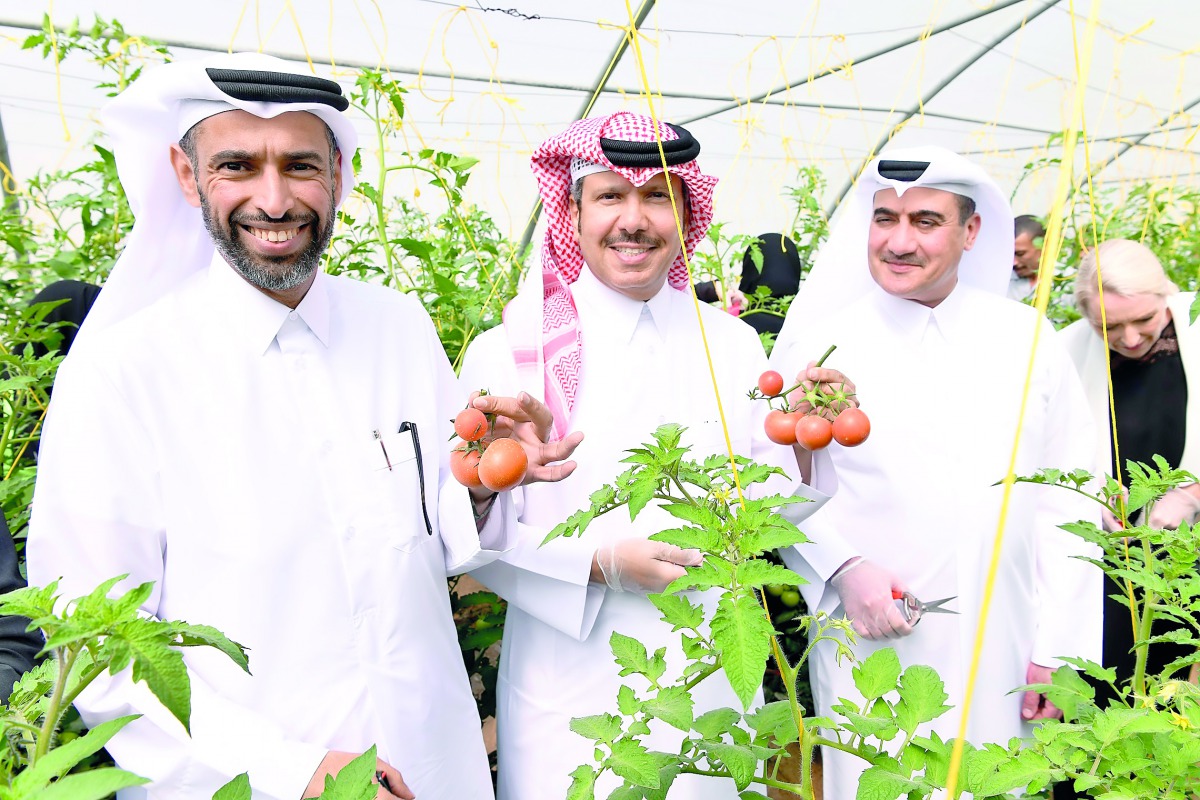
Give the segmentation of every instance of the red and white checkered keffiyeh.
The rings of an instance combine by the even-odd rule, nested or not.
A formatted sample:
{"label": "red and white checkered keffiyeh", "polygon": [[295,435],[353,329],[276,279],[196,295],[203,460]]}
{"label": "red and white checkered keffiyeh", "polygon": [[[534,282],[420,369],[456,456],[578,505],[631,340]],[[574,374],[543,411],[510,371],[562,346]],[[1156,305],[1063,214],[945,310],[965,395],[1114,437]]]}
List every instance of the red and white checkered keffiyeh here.
{"label": "red and white checkered keffiyeh", "polygon": [[[529,387],[544,383],[544,400],[554,415],[553,439],[564,437],[575,401],[582,365],[582,352],[577,313],[569,287],[579,276],[585,264],[569,214],[570,166],[573,159],[582,159],[608,168],[639,187],[663,171],[661,167],[631,168],[613,166],[603,153],[600,139],[647,142],[656,142],[654,122],[650,117],[629,112],[619,112],[610,116],[579,120],[562,133],[543,142],[531,157],[532,169],[538,181],[547,221],[547,229],[542,250],[541,292],[533,276],[505,310],[504,323],[522,386]],[[695,160],[667,168],[687,185],[689,220],[683,246],[689,259],[707,231],[713,217],[712,200],[717,178],[703,174]],[[683,251],[668,269],[668,284],[675,289],[687,289],[688,272]],[[675,131],[660,122],[657,127],[663,142],[679,138]]]}

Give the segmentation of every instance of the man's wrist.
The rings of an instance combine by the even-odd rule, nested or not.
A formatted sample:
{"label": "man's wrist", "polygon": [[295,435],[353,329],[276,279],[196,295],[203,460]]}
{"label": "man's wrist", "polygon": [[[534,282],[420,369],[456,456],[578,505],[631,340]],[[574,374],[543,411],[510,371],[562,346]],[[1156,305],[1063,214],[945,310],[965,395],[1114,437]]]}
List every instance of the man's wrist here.
{"label": "man's wrist", "polygon": [[470,492],[472,503],[472,512],[476,521],[479,522],[486,518],[492,509],[498,496],[498,492],[492,492],[482,497],[478,496],[473,488]]}

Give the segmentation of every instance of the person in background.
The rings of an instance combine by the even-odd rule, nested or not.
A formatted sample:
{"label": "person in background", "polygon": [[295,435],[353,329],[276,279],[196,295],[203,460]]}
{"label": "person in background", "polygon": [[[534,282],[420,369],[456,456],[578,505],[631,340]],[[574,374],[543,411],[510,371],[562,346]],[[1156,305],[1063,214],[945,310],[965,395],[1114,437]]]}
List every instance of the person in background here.
{"label": "person in background", "polygon": [[[1200,325],[1189,323],[1189,311],[1195,292],[1179,292],[1152,251],[1138,242],[1111,238],[1087,253],[1081,261],[1074,283],[1075,300],[1083,317],[1063,330],[1061,337],[1082,379],[1097,437],[1097,461],[1128,485],[1127,461],[1153,464],[1152,455],[1162,456],[1169,466],[1200,474]],[[1124,585],[1106,578],[1102,592],[1104,605],[1103,666],[1116,668],[1118,681],[1126,681],[1133,674],[1135,641],[1128,607],[1112,597],[1126,594]],[[1200,483],[1173,488],[1153,508],[1148,524],[1161,529],[1196,523],[1200,517]],[[1190,652],[1181,645],[1161,641],[1149,649],[1146,676],[1157,676],[1174,659]],[[1093,681],[1099,701],[1111,702],[1112,690],[1105,684]],[[1078,797],[1069,786],[1056,787],[1055,798]],[[1105,529],[1118,530],[1122,525],[1112,514],[1105,514]],[[1110,407],[1107,362],[1111,362],[1112,400]],[[1157,635],[1169,631],[1172,625],[1161,625],[1152,632]],[[1116,440],[1114,442],[1112,420],[1115,415]]]}
{"label": "person in background", "polygon": [[[101,286],[77,280],[60,280],[50,284],[37,293],[30,302],[30,306],[40,303],[57,303],[42,319],[42,324],[47,326],[58,324],[57,330],[63,336],[56,349],[61,355],[66,356],[72,347],[79,328],[87,316],[99,295]],[[49,348],[39,341],[33,345],[33,351],[39,357],[48,354]]]}
{"label": "person in background", "polygon": [[[37,663],[37,656],[44,644],[40,632],[27,630],[30,619],[14,616],[0,616],[0,703],[7,702],[15,682]],[[23,587],[27,584],[20,572],[18,556],[4,516],[0,513],[0,595]]]}
{"label": "person in background", "polygon": [[[753,248],[748,248],[743,258],[743,266],[739,288],[746,297],[753,297],[760,286],[770,289],[770,298],[778,299],[795,295],[799,289],[801,272],[803,265],[795,243],[789,238],[779,233],[763,233],[758,238],[758,248],[762,261],[761,271],[754,263]],[[741,319],[755,329],[759,334],[768,333],[778,335],[785,319],[782,315],[760,310],[751,309],[741,314]]]}
{"label": "person in background", "polygon": [[[811,610],[848,618],[861,638],[851,646],[857,660],[887,646],[894,649],[903,668],[920,663],[935,668],[954,708],[917,732],[957,736],[1005,489],[997,484],[1007,473],[1017,443],[1016,475],[1027,475],[1041,468],[1090,468],[1094,457],[1093,432],[1080,382],[1048,322],[1034,308],[1004,298],[1010,268],[1012,217],[1004,193],[980,167],[940,147],[886,151],[869,164],[789,313],[771,358],[778,371],[790,375],[835,344],[827,364],[853,376],[872,429],[870,438],[856,448],[830,447],[838,481],[837,494],[804,524],[812,543],[794,551],[802,560],[826,550],[845,555],[832,573],[814,564],[792,566],[811,581],[800,588]],[[1004,539],[965,738],[976,745],[1032,735],[1032,721],[1061,714],[1041,692],[1012,692],[1023,684],[1047,682],[1063,656],[1093,658],[1100,653],[1100,570],[1073,557],[1096,551],[1058,525],[1099,515],[1085,498],[1056,488],[1023,484],[1014,487],[1006,506]],[[809,662],[817,716],[829,716],[840,698],[861,698],[851,670],[838,657],[838,642],[817,641]],[[853,800],[864,761],[842,751],[823,749],[825,799]],[[949,597],[952,614],[928,615],[915,625],[901,613],[894,596],[905,591],[927,602]],[[1020,421],[1029,360],[1040,327],[1026,410]]]}
{"label": "person in background", "polygon": [[1030,215],[1019,215],[1014,220],[1015,235],[1012,271],[1008,287],[1008,298],[1023,301],[1031,297],[1036,290],[1043,242],[1046,232],[1044,226],[1037,217]]}

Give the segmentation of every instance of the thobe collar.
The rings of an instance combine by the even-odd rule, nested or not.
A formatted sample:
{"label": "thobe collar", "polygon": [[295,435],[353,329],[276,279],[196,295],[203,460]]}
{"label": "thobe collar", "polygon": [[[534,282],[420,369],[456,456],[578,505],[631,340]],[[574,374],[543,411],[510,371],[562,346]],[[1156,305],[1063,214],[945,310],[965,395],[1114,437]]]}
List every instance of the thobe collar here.
{"label": "thobe collar", "polygon": [[312,285],[299,305],[294,310],[268,296],[250,284],[217,253],[209,265],[209,281],[216,312],[222,319],[232,341],[243,343],[248,350],[256,355],[263,355],[271,345],[283,324],[290,319],[300,319],[324,346],[329,346],[330,304],[328,292],[328,277],[319,269]]}
{"label": "thobe collar", "polygon": [[954,340],[964,329],[968,322],[969,313],[964,298],[973,291],[971,287],[966,287],[960,282],[943,301],[932,309],[918,302],[890,295],[876,285],[873,290],[876,302],[893,327],[900,336],[913,341],[920,341],[932,319],[946,341]]}
{"label": "thobe collar", "polygon": [[665,340],[671,328],[670,323],[672,304],[672,293],[678,292],[665,283],[657,294],[648,301],[635,300],[620,293],[600,282],[586,265],[570,288],[583,322],[590,311],[603,318],[605,329],[614,340],[622,344],[630,343],[642,314],[647,314],[661,340]]}

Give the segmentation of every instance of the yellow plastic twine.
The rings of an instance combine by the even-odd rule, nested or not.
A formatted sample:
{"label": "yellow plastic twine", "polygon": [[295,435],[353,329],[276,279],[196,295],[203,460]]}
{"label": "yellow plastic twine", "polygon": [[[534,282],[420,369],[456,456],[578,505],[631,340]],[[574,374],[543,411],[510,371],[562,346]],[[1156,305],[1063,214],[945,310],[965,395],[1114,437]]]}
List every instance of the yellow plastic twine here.
{"label": "yellow plastic twine", "polygon": [[[1073,159],[1079,129],[1083,126],[1085,79],[1090,63],[1093,39],[1098,20],[1099,2],[1092,2],[1089,14],[1083,51],[1075,48],[1075,84],[1072,120],[1064,134],[1062,159],[1040,265],[1035,305],[1039,312],[1033,338],[1008,471],[1003,481],[1004,490],[998,522],[978,620],[970,670],[968,674],[958,732],[952,751],[946,783],[950,797],[958,797],[957,785],[968,721],[981,660],[988,615],[994,591],[1009,504],[1015,480],[1015,466],[1020,443],[1020,432],[1026,413],[1038,343],[1050,292],[1052,265],[1056,262],[1062,239],[1061,209],[1066,200],[1073,182]],[[1074,39],[1074,4],[1072,0],[1069,8]]]}
{"label": "yellow plastic twine", "polygon": [[654,107],[653,98],[639,42],[639,35],[634,29],[634,15],[629,0],[625,0],[626,9],[630,20],[629,33],[637,67],[650,115],[664,173],[668,178],[666,182],[687,275],[689,291],[692,297],[713,389],[739,503],[744,508],[745,500],[735,459],[725,411],[722,400],[698,299],[692,287],[692,275],[687,251],[683,244],[685,237],[682,220],[673,188],[658,126],[658,120]]}

